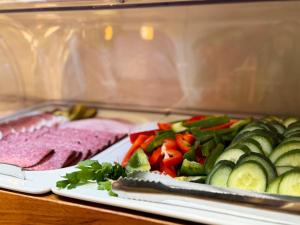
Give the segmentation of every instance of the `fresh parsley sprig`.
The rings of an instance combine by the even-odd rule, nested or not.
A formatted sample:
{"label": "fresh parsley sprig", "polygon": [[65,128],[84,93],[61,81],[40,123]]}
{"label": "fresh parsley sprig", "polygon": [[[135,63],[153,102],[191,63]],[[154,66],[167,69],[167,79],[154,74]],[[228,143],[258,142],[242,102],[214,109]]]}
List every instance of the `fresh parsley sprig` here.
{"label": "fresh parsley sprig", "polygon": [[125,169],[118,163],[100,163],[96,160],[86,160],[81,162],[77,166],[78,170],[71,173],[68,173],[63,177],[64,179],[57,182],[56,185],[59,188],[63,188],[72,189],[78,186],[86,184],[92,182],[97,182],[99,190],[107,190],[112,197],[117,195],[112,191],[112,187],[111,180],[117,180],[120,176],[125,177],[126,173]]}

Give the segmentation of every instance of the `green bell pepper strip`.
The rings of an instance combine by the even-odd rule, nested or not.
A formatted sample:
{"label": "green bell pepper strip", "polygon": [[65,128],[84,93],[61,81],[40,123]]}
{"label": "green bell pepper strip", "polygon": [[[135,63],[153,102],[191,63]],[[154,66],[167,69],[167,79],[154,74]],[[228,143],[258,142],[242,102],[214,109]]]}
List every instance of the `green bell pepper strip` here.
{"label": "green bell pepper strip", "polygon": [[210,174],[209,173],[212,169],[214,166],[215,162],[220,155],[221,155],[223,151],[225,146],[223,144],[219,143],[212,151],[210,155],[208,157],[205,162],[204,167],[206,174]]}
{"label": "green bell pepper strip", "polygon": [[188,159],[184,159],[183,163],[182,164],[179,173],[180,171],[180,175],[191,176],[195,176],[204,175],[205,173],[204,166],[197,162],[186,160]]}
{"label": "green bell pepper strip", "polygon": [[148,153],[152,152],[153,150],[162,145],[165,139],[170,138],[175,139],[175,133],[172,131],[171,130],[167,131],[159,132],[152,142],[148,145],[145,151]]}
{"label": "green bell pepper strip", "polygon": [[191,128],[191,127],[206,128],[207,128],[219,125],[224,124],[229,122],[229,120],[228,116],[221,116],[219,117],[209,117],[205,119],[189,123],[183,123],[183,126]]}
{"label": "green bell pepper strip", "polygon": [[215,139],[212,139],[202,145],[201,147],[201,151],[203,156],[207,157],[209,156],[212,149],[215,148],[216,144],[216,143]]}

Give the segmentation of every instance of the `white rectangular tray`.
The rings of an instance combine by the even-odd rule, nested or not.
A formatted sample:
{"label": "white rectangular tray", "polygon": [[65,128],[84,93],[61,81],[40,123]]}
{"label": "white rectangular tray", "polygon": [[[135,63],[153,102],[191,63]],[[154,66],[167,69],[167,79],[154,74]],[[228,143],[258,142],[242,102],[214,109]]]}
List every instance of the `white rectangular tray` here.
{"label": "white rectangular tray", "polygon": [[[105,204],[160,215],[196,222],[218,224],[254,224],[258,225],[263,224],[299,224],[300,216],[282,212],[243,206],[239,205],[223,203],[216,201],[202,200],[198,198],[197,203],[184,201],[180,202],[169,197],[165,199],[162,203],[156,203],[148,201],[142,201],[109,196],[106,191],[97,190],[97,184],[88,184],[69,190],[56,188],[55,185],[51,189],[55,194],[63,196],[91,202]],[[102,162],[112,162],[116,161],[120,162],[131,145],[128,137],[121,142],[111,148],[95,158]],[[71,167],[68,172],[75,171]],[[141,195],[149,195],[143,193],[137,193]],[[151,196],[149,197],[146,199],[151,199]]]}

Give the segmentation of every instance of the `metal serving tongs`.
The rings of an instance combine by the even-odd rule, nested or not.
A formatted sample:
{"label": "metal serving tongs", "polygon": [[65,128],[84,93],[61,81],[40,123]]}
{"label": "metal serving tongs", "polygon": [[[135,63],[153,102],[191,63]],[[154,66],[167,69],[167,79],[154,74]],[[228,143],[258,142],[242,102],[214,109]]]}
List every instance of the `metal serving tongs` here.
{"label": "metal serving tongs", "polygon": [[233,202],[250,204],[254,204],[259,207],[279,210],[279,209],[296,213],[300,213],[300,198],[291,196],[279,195],[275,195],[253,192],[246,191],[235,189],[225,189],[216,187],[209,185],[197,183],[178,181],[168,176],[156,173],[144,172],[138,172],[127,177],[121,178],[117,181],[113,183],[113,190],[118,193],[119,197],[123,198],[139,200],[162,203],[171,202],[180,204],[185,206],[192,203],[199,204],[199,201],[208,200],[221,200],[220,203],[225,202],[229,203]]}
{"label": "metal serving tongs", "polygon": [[13,177],[24,180],[26,179],[25,172],[22,168],[11,164],[0,163],[0,175],[4,175],[8,176]]}

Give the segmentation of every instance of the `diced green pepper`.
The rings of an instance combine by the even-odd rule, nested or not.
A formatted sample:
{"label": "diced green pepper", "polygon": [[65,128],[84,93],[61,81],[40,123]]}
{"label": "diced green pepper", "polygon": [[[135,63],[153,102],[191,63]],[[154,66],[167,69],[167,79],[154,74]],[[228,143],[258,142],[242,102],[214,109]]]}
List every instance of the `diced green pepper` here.
{"label": "diced green pepper", "polygon": [[191,161],[196,161],[196,148],[193,146],[192,146],[189,151],[184,154],[183,157],[183,158],[188,160]]}
{"label": "diced green pepper", "polygon": [[150,171],[151,167],[149,162],[148,159],[147,155],[145,153],[142,149],[138,149],[131,157],[128,161],[128,162],[125,169],[127,173],[131,173],[137,171],[145,172]]}
{"label": "diced green pepper", "polygon": [[204,166],[199,163],[192,161],[190,161],[186,159],[185,158],[181,166],[180,171],[180,175],[191,176],[196,176],[205,174],[204,167]]}

